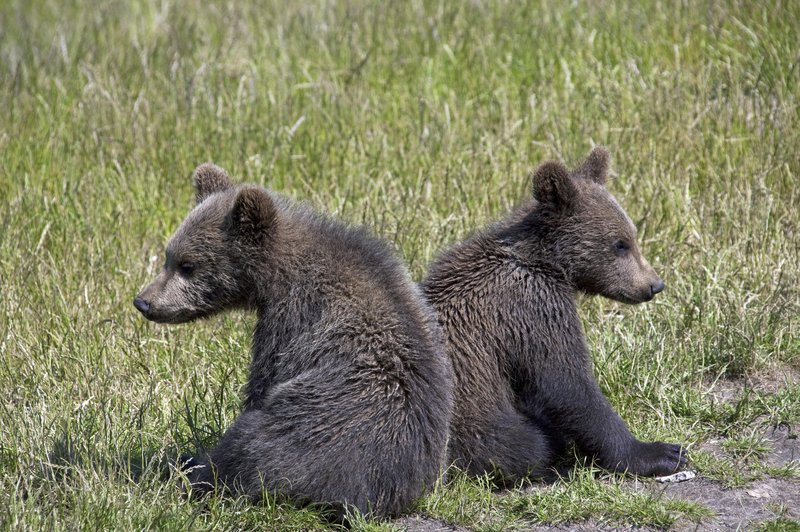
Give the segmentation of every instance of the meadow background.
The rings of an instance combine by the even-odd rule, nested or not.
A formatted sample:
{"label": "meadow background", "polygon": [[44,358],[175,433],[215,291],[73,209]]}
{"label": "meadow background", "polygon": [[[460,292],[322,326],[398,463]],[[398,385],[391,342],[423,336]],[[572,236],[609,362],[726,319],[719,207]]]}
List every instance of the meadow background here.
{"label": "meadow background", "polygon": [[[325,528],[318,514],[270,499],[258,505],[225,498],[203,505],[183,501],[174,479],[162,478],[168,458],[212,444],[236,416],[245,379],[252,315],[232,314],[173,328],[145,322],[130,301],[161,265],[166,240],[193,204],[189,175],[198,163],[211,159],[239,179],[262,184],[357,224],[368,224],[397,247],[418,280],[438,250],[502,214],[530,193],[528,173],[540,162],[554,157],[575,165],[597,143],[610,148],[615,177],[608,185],[638,225],[644,253],[666,280],[667,289],[654,302],[635,307],[583,297],[581,310],[601,387],[638,437],[688,443],[694,470],[719,489],[736,489],[774,478],[800,493],[798,460],[768,466],[765,427],[778,425],[795,437],[800,423],[800,116],[800,2],[645,1],[641,2],[447,1],[374,2],[7,0],[0,3],[0,520],[1,528],[94,529]],[[469,480],[455,474],[410,512],[421,517],[382,524],[356,518],[355,528],[382,529],[452,525],[484,530],[572,524],[661,527],[713,524],[715,510],[700,502],[659,497],[647,483],[601,473],[583,462],[561,481],[497,493],[486,479]],[[799,527],[791,508],[775,503],[760,527]]]}

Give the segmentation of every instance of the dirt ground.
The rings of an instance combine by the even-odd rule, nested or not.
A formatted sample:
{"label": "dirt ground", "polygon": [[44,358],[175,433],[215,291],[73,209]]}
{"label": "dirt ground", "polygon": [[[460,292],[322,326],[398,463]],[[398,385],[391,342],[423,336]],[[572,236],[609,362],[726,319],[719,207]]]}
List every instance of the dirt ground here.
{"label": "dirt ground", "polygon": [[[695,479],[677,484],[664,484],[648,483],[643,486],[652,493],[675,499],[684,499],[698,502],[715,512],[716,516],[698,523],[676,523],[675,530],[694,530],[707,531],[749,529],[757,523],[775,519],[781,516],[791,519],[800,519],[800,480],[767,478],[749,483],[741,488],[729,489],[716,482],[698,475]],[[800,441],[797,434],[785,426],[767,428],[763,436],[763,441],[769,445],[770,450],[764,460],[768,465],[779,466],[786,465],[793,461],[800,461]],[[720,442],[714,440],[698,447],[713,452],[719,451]]]}
{"label": "dirt ground", "polygon": [[[643,481],[632,479],[625,482],[628,489],[647,491],[655,496],[673,499],[682,499],[699,503],[713,511],[715,515],[700,522],[678,521],[670,530],[724,531],[752,529],[756,524],[781,517],[800,520],[800,478],[785,479],[767,478],[749,483],[741,488],[728,488],[720,483],[698,474],[694,479],[674,484],[662,484],[649,480]],[[796,431],[784,426],[766,428],[763,434],[763,441],[770,449],[763,459],[767,464],[774,466],[784,466],[792,462],[800,462],[800,439]],[[396,526],[410,531],[431,532],[444,532],[461,531],[469,529],[437,520],[418,516],[408,516],[393,522]],[[556,526],[532,526],[527,530],[538,531],[568,530],[573,531],[606,530],[635,530],[631,527],[604,524],[589,521]],[[722,453],[722,440],[712,440],[694,448],[715,454]]]}

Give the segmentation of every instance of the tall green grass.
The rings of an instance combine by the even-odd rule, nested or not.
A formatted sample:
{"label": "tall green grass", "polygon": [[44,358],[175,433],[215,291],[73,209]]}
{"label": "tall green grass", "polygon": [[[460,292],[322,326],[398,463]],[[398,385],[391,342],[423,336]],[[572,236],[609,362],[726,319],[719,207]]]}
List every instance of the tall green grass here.
{"label": "tall green grass", "polygon": [[[11,0],[0,3],[0,521],[6,528],[306,528],[324,525],[317,514],[268,499],[262,506],[220,499],[204,507],[182,500],[174,481],[161,478],[164,462],[176,453],[211,445],[237,414],[240,387],[244,383],[252,317],[236,314],[174,328],[145,323],[130,302],[160,262],[164,243],[193,203],[188,176],[198,163],[211,159],[242,180],[260,183],[358,224],[366,224],[395,244],[417,279],[438,250],[501,214],[530,193],[528,172],[547,157],[575,163],[597,142],[610,147],[617,176],[609,185],[639,226],[644,252],[665,278],[668,290],[654,302],[634,309],[592,298],[580,304],[600,383],[638,437],[695,443],[722,436],[745,442],[755,424],[800,422],[800,213],[800,123],[798,119],[800,4],[793,2],[484,2],[262,2]],[[703,514],[626,497],[624,504],[609,505],[609,489],[576,469],[577,479],[534,494],[519,490],[501,498],[480,482],[462,480],[440,487],[417,508],[423,514],[481,528],[588,518],[659,526]],[[747,466],[701,454],[696,466],[713,478]],[[735,391],[729,401],[717,400],[722,384]],[[378,526],[362,518],[357,527]]]}

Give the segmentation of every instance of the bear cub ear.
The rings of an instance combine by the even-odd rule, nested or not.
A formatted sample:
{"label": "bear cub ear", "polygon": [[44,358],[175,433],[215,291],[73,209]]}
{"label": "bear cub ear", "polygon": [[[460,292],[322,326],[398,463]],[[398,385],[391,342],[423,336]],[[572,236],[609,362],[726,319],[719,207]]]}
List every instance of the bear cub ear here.
{"label": "bear cub ear", "polygon": [[561,162],[553,161],[548,161],[540,165],[534,173],[532,180],[533,192],[534,198],[541,203],[557,207],[566,208],[571,206],[577,194],[577,190],[567,169]]}
{"label": "bear cub ear", "polygon": [[196,203],[199,204],[214,193],[223,191],[232,187],[231,181],[225,170],[211,163],[204,163],[197,167],[193,173],[192,178],[196,193]]}
{"label": "bear cub ear", "polygon": [[591,180],[602,186],[606,183],[609,166],[610,156],[607,150],[602,146],[596,146],[582,163],[575,169],[574,174],[578,177]]}
{"label": "bear cub ear", "polygon": [[229,218],[230,224],[234,233],[246,240],[258,243],[263,241],[276,219],[276,209],[273,201],[265,189],[254,186],[246,186],[239,191]]}

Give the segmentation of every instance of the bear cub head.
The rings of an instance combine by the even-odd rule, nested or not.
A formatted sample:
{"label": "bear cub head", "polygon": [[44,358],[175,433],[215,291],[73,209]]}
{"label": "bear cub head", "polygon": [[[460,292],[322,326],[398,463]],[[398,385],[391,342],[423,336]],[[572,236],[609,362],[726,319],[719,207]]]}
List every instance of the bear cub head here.
{"label": "bear cub head", "polygon": [[637,231],[632,221],[605,187],[609,163],[609,154],[603,147],[596,147],[582,164],[570,172],[561,162],[545,162],[535,172],[533,178],[534,222],[542,239],[546,242],[549,253],[557,262],[575,288],[590,294],[598,294],[624,303],[635,304],[648,301],[664,289],[664,282],[642,255],[637,242]]}
{"label": "bear cub head", "polygon": [[205,317],[228,308],[244,307],[251,303],[253,283],[248,280],[254,267],[264,268],[268,263],[267,254],[277,221],[275,204],[266,189],[253,186],[234,186],[225,171],[209,162],[196,168],[192,178],[196,192],[196,205],[168,242],[163,269],[152,282],[135,297],[134,306],[149,320],[162,323],[181,323]]}

